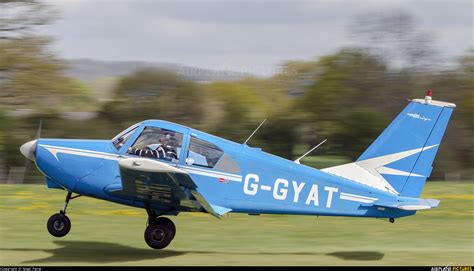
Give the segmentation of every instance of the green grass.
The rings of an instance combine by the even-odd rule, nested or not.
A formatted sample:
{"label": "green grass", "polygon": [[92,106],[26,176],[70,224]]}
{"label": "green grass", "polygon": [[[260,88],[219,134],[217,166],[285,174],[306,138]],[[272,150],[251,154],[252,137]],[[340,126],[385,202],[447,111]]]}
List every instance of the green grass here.
{"label": "green grass", "polygon": [[157,265],[374,265],[473,265],[474,243],[474,183],[434,182],[428,184],[423,196],[441,199],[441,205],[433,210],[420,211],[417,215],[399,219],[393,224],[378,219],[268,215],[252,216],[232,214],[220,220],[204,214],[181,214],[173,219],[177,226],[177,236],[169,247],[161,251],[148,248],[143,239],[146,216],[144,211],[94,199],[82,197],[71,201],[67,214],[72,219],[72,229],[68,236],[59,239],[50,236],[45,227],[46,219],[61,208],[65,195],[64,191],[50,190],[41,185],[0,185],[0,265]]}

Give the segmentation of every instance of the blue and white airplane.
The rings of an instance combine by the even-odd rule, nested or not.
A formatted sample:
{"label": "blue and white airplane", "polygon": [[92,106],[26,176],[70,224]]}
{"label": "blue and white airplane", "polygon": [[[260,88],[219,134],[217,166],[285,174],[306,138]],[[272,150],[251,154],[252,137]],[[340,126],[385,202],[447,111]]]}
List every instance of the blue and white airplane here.
{"label": "blue and white airplane", "polygon": [[110,140],[73,140],[40,138],[25,143],[20,149],[23,155],[36,163],[37,168],[44,174],[47,187],[66,190],[67,194],[64,207],[48,219],[47,229],[55,238],[64,236],[70,231],[71,223],[65,213],[70,200],[81,195],[145,209],[148,214],[148,222],[144,235],[146,243],[152,248],[161,249],[169,245],[175,235],[176,229],[174,223],[164,215],[177,215],[181,212],[205,212],[219,218],[229,212],[256,214],[283,214],[385,218],[393,223],[395,218],[413,215],[419,210],[434,208],[439,205],[439,200],[418,198],[432,170],[432,164],[455,105],[451,103],[432,100],[430,90],[424,99],[413,99],[396,118],[355,162],[318,170],[299,163],[299,159],[292,161],[278,157],[247,145],[233,142],[187,127],[160,120],[147,120],[133,125]]}

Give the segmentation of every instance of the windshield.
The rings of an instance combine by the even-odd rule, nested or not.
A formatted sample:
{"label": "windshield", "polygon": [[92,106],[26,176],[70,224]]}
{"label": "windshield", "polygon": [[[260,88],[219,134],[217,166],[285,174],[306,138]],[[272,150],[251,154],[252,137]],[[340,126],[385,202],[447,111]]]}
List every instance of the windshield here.
{"label": "windshield", "polygon": [[133,133],[138,126],[140,126],[141,123],[136,123],[138,124],[135,124],[126,129],[113,138],[112,141],[113,144],[117,150],[121,148],[126,142]]}

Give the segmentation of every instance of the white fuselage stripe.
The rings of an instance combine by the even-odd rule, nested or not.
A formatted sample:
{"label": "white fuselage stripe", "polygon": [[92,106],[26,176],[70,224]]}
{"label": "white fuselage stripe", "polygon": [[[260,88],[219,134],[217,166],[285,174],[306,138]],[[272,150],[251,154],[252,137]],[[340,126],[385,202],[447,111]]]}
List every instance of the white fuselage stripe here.
{"label": "white fuselage stripe", "polygon": [[[121,158],[120,155],[116,154],[86,150],[46,145],[39,145],[46,149],[59,161],[57,154],[60,153],[75,155],[104,159],[113,160],[117,161]],[[187,171],[187,172],[203,176],[222,178],[233,181],[242,182],[242,176],[238,175],[208,170],[193,168],[194,167],[181,166],[181,168]],[[133,156],[124,156],[127,157],[135,157]]]}
{"label": "white fuselage stripe", "polygon": [[188,168],[184,168],[183,170],[189,172],[187,173],[195,174],[203,176],[219,178],[223,178],[226,180],[240,182],[242,181],[242,177],[234,177],[225,175],[218,172],[205,172]]}
{"label": "white fuselage stripe", "polygon": [[358,198],[367,200],[371,200],[374,201],[378,199],[376,198],[369,197],[358,195],[352,194],[341,192],[341,196],[344,196]]}
{"label": "white fuselage stripe", "polygon": [[59,162],[58,153],[60,153],[69,154],[82,156],[89,157],[105,159],[118,161],[119,157],[116,155],[105,153],[89,151],[85,151],[77,149],[65,148],[59,148],[52,146],[44,145],[40,145],[50,152]]}
{"label": "white fuselage stripe", "polygon": [[[49,150],[49,149],[53,149],[57,151],[56,152],[72,154],[76,154],[80,155],[84,153],[91,154],[95,154],[100,155],[96,157],[98,157],[109,156],[109,160],[110,159],[116,158],[114,159],[118,161],[119,155],[115,154],[94,151],[81,149],[77,149],[64,147],[53,146],[47,145],[39,145],[43,147],[44,147]],[[91,156],[89,157],[93,157],[95,156]],[[70,152],[65,152],[68,151]]]}
{"label": "white fuselage stripe", "polygon": [[374,201],[375,200],[371,200],[357,197],[353,197],[345,195],[340,194],[340,199],[351,201],[365,203],[373,203]]}
{"label": "white fuselage stripe", "polygon": [[189,169],[195,171],[199,171],[207,173],[214,173],[221,174],[226,176],[238,178],[243,178],[241,177],[243,176],[229,173],[226,173],[215,171],[199,168],[192,167],[186,166],[179,166],[180,168],[185,169]]}

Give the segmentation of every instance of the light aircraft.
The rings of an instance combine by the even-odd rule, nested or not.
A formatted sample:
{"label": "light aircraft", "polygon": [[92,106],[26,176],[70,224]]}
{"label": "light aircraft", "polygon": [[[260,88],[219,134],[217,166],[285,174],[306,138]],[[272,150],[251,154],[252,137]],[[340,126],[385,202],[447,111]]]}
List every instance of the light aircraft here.
{"label": "light aircraft", "polygon": [[147,120],[131,126],[110,140],[75,140],[38,138],[22,145],[20,151],[44,174],[47,187],[66,190],[67,194],[64,206],[58,213],[51,216],[47,223],[48,232],[56,237],[65,236],[70,231],[71,223],[65,212],[70,200],[82,195],[145,209],[148,215],[148,220],[144,235],[146,243],[152,248],[161,249],[169,245],[176,233],[175,225],[167,216],[177,215],[182,212],[204,212],[219,218],[230,212],[253,214],[282,214],[384,218],[393,223],[395,218],[413,215],[419,210],[434,208],[439,205],[439,200],[418,198],[432,170],[432,164],[455,105],[451,103],[432,100],[432,94],[429,90],[425,99],[412,99],[396,118],[360,156],[355,162],[318,170],[300,163],[301,157],[294,161],[278,157],[247,145],[234,142],[187,127],[162,120]]}

